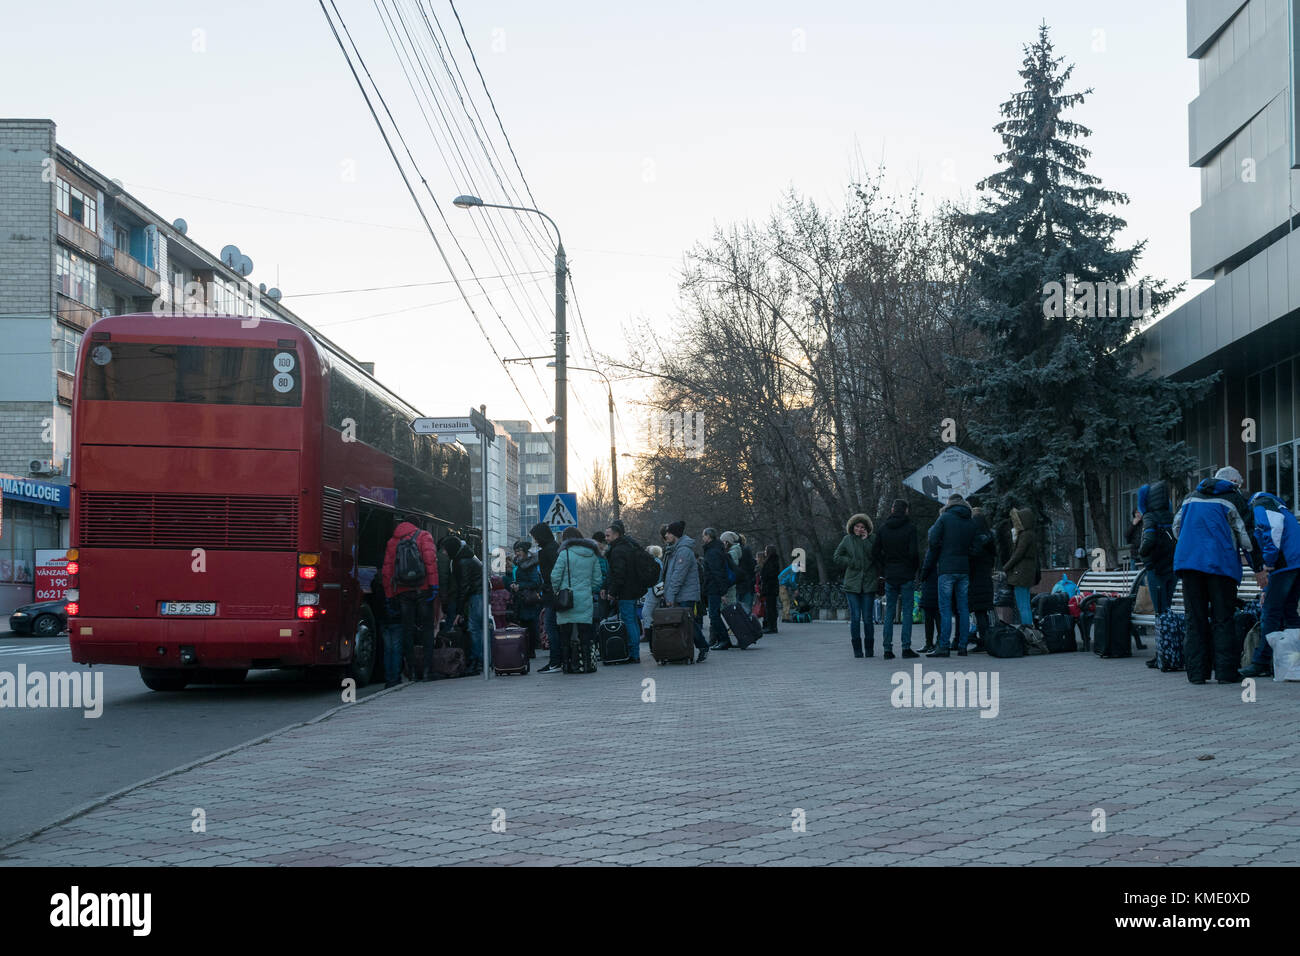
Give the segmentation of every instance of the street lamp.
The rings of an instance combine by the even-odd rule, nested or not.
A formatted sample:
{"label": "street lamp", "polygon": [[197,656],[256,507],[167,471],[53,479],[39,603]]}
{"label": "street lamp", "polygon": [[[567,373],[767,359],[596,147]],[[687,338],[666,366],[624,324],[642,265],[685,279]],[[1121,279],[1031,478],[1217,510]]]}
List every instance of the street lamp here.
{"label": "street lamp", "polygon": [[[574,370],[585,371],[600,375],[607,385],[609,415],[611,476],[614,520],[620,520],[620,503],[618,493],[618,475],[615,436],[615,407],[612,392],[612,386],[606,374],[597,369],[574,366],[568,366]],[[548,367],[553,367],[557,364],[553,361],[548,363]]]}
{"label": "street lamp", "polygon": [[453,200],[453,205],[462,209],[491,208],[533,213],[547,220],[556,233],[557,245],[555,260],[555,365],[556,373],[555,396],[555,477],[557,492],[567,492],[567,390],[566,386],[567,340],[565,305],[565,287],[567,271],[567,261],[559,229],[551,217],[536,208],[489,203],[476,196],[460,195]]}

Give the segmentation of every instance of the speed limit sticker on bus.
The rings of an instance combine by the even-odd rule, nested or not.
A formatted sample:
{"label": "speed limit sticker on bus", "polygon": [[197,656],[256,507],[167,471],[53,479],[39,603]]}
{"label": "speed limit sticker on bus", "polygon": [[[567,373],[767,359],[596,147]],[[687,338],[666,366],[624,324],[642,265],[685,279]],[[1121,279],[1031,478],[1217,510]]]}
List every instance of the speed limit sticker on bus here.
{"label": "speed limit sticker on bus", "polygon": [[278,352],[273,361],[274,367],[277,372],[291,372],[295,367],[296,362],[294,354],[289,352]]}
{"label": "speed limit sticker on bus", "polygon": [[282,373],[274,376],[272,384],[274,389],[280,393],[287,393],[293,390],[294,384],[294,380],[293,376],[286,373]]}

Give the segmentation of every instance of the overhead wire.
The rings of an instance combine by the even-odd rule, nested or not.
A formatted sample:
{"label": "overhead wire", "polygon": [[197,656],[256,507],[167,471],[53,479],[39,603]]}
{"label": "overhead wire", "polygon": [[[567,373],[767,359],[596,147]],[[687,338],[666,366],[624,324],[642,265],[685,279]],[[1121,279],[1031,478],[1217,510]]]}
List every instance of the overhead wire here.
{"label": "overhead wire", "polygon": [[[454,280],[458,291],[463,299],[490,350],[503,369],[508,369],[467,295],[457,276],[445,251],[414,190],[379,116],[374,107],[339,33],[334,21],[325,5],[325,0],[317,0],[340,49],[391,156],[408,190],[420,216],[436,246],[449,274]],[[524,407],[535,421],[539,419],[513,377],[508,376]],[[334,4],[334,0],[330,0],[330,5],[346,33],[346,24]],[[377,86],[374,91],[379,95]],[[395,125],[395,132],[399,131]]]}

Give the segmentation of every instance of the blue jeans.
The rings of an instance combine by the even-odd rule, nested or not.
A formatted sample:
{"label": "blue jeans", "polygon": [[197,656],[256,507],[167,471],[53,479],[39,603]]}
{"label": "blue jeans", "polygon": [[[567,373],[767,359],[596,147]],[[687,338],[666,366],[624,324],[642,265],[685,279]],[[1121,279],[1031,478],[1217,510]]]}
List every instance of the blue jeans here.
{"label": "blue jeans", "polygon": [[1033,626],[1030,593],[1030,589],[1026,587],[1015,586],[1014,591],[1015,599],[1020,618],[1021,625],[1028,627]]}
{"label": "blue jeans", "polygon": [[617,604],[619,616],[628,632],[629,659],[634,662],[639,662],[640,632],[637,611],[637,602],[633,600],[619,600]]}
{"label": "blue jeans", "polygon": [[969,621],[968,598],[969,574],[941,574],[938,579],[940,612],[940,652],[949,651],[949,634],[955,634],[959,650],[964,650]]}
{"label": "blue jeans", "polygon": [[1266,638],[1268,634],[1283,630],[1300,628],[1300,611],[1297,606],[1300,602],[1300,568],[1277,571],[1271,574],[1261,605],[1260,640],[1252,658],[1252,664],[1262,667],[1270,667],[1272,660],[1272,650]]}
{"label": "blue jeans", "polygon": [[480,665],[483,661],[483,615],[482,598],[481,594],[471,595],[468,601],[467,620],[467,626],[470,636],[469,661]]}
{"label": "blue jeans", "polygon": [[738,601],[747,613],[751,613],[756,599],[756,595],[752,589],[738,595]]}
{"label": "blue jeans", "polygon": [[1177,582],[1177,577],[1172,574],[1166,578],[1158,576],[1153,571],[1148,571],[1144,579],[1152,600],[1154,612],[1157,616],[1171,609],[1173,597]]}
{"label": "blue jeans", "polygon": [[403,628],[400,621],[388,622],[382,625],[382,633],[384,645],[384,670],[386,682],[393,682],[400,679],[403,659]]}
{"label": "blue jeans", "polygon": [[868,644],[874,643],[873,608],[874,594],[847,592],[845,592],[850,613],[850,627],[851,635],[854,641],[860,640],[864,624]]}
{"label": "blue jeans", "polygon": [[912,579],[900,584],[886,582],[885,613],[883,628],[883,647],[886,652],[892,652],[894,619],[901,598],[902,609],[901,648],[907,650],[911,648],[911,636],[913,620],[914,584]]}
{"label": "blue jeans", "polygon": [[727,627],[721,616],[721,609],[722,595],[710,594],[707,599],[707,611],[709,618],[709,635],[710,641],[715,643],[720,641],[730,643],[730,639]]}

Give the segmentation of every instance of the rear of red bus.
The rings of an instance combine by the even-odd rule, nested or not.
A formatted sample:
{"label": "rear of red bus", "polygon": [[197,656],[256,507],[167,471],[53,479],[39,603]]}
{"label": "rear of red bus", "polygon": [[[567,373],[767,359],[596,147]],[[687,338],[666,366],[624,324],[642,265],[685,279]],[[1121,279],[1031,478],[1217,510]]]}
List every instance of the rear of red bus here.
{"label": "rear of red bus", "polygon": [[339,662],[340,649],[323,629],[337,630],[321,602],[320,525],[319,474],[323,405],[320,355],[309,335],[285,321],[231,317],[127,315],[101,319],[86,333],[80,354],[73,417],[72,557],[76,560],[75,607],[68,608],[72,657],[79,663],[136,665],[151,688],[178,689],[201,674],[239,674],[253,668],[308,666]]}

